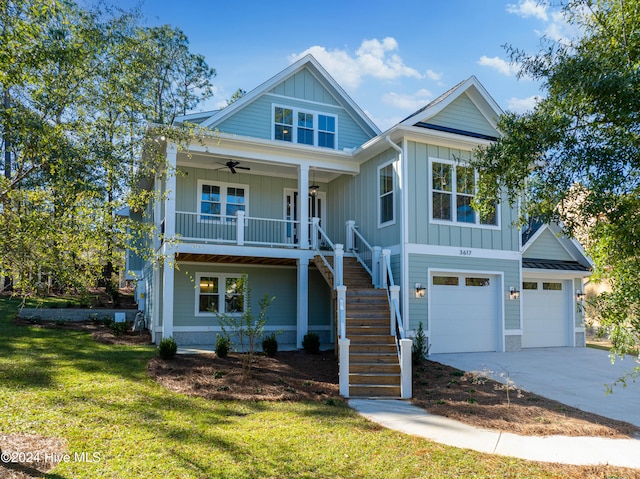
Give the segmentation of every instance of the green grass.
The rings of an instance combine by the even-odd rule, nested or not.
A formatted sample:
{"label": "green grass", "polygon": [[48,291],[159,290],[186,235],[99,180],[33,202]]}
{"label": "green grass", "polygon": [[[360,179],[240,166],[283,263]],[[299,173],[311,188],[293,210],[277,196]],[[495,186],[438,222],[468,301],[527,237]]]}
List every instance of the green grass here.
{"label": "green grass", "polygon": [[535,463],[476,453],[440,445],[418,438],[386,430],[365,420],[342,404],[209,401],[168,392],[149,378],[145,371],[147,361],[156,354],[154,347],[125,347],[95,343],[88,334],[64,330],[17,326],[11,323],[18,302],[3,300],[0,304],[0,434],[35,434],[66,439],[70,455],[85,453],[100,460],[93,462],[72,461],[60,464],[46,477],[61,478],[345,478],[452,478],[563,477],[567,473]]}

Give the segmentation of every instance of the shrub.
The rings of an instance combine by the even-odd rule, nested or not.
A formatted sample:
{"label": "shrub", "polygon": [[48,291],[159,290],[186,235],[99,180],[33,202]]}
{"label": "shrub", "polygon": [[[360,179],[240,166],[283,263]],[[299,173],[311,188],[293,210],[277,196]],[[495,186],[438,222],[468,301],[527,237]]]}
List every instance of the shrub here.
{"label": "shrub", "polygon": [[230,346],[230,339],[228,335],[218,335],[217,333],[216,337],[215,354],[220,358],[225,358],[228,354]]}
{"label": "shrub", "polygon": [[419,322],[419,326],[417,331],[416,336],[413,340],[412,349],[412,361],[414,365],[418,365],[422,363],[428,354],[429,350],[426,337],[424,333],[422,322]]}
{"label": "shrub", "polygon": [[307,333],[303,339],[302,345],[305,352],[311,354],[319,354],[320,350],[320,339],[318,333]]}
{"label": "shrub", "polygon": [[272,333],[264,338],[262,341],[262,347],[263,351],[266,355],[270,357],[274,357],[277,353],[278,348],[278,344],[275,333]]}
{"label": "shrub", "polygon": [[177,342],[171,337],[163,338],[160,342],[158,346],[158,350],[160,358],[166,360],[171,359],[176,356],[177,350]]}
{"label": "shrub", "polygon": [[127,321],[121,322],[115,322],[115,321],[110,323],[110,328],[112,332],[115,336],[119,336],[119,335],[128,331],[129,329],[129,324]]}

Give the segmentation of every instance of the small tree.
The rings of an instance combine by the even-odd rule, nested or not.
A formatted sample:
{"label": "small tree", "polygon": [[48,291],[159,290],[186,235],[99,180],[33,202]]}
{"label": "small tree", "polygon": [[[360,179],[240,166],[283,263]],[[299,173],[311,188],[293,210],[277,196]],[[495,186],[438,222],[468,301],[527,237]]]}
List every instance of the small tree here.
{"label": "small tree", "polygon": [[414,365],[418,365],[422,363],[427,355],[429,350],[426,337],[424,333],[423,326],[422,322],[419,322],[418,329],[412,345],[412,361]]}
{"label": "small tree", "polygon": [[250,370],[258,341],[263,335],[265,326],[268,319],[266,315],[267,309],[275,299],[267,294],[259,301],[260,311],[258,318],[254,318],[251,309],[251,293],[250,289],[247,285],[247,278],[243,275],[242,282],[242,290],[247,306],[240,316],[232,316],[225,313],[217,313],[216,315],[220,323],[223,333],[228,337],[233,337],[237,342],[237,346],[239,350],[245,353],[242,360],[242,367],[245,372]]}

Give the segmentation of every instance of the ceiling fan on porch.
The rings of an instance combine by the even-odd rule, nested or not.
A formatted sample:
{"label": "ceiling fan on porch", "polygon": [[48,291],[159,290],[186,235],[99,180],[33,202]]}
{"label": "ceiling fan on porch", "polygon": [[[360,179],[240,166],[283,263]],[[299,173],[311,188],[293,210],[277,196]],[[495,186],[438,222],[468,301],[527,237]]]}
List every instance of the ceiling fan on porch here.
{"label": "ceiling fan on porch", "polygon": [[[250,168],[249,167],[239,166],[240,162],[238,161],[228,160],[224,165],[224,167],[228,168],[231,172],[232,174],[236,174],[238,169],[243,170],[250,170]],[[218,168],[221,169],[223,168]]]}

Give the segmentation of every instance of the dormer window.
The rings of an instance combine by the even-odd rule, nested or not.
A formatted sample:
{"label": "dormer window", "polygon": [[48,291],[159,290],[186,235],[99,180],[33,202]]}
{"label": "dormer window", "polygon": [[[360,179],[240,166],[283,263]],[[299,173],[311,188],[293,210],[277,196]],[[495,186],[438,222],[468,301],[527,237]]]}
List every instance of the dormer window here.
{"label": "dormer window", "polygon": [[335,149],[336,145],[336,117],[331,115],[285,107],[278,106],[274,106],[274,139],[288,142]]}

